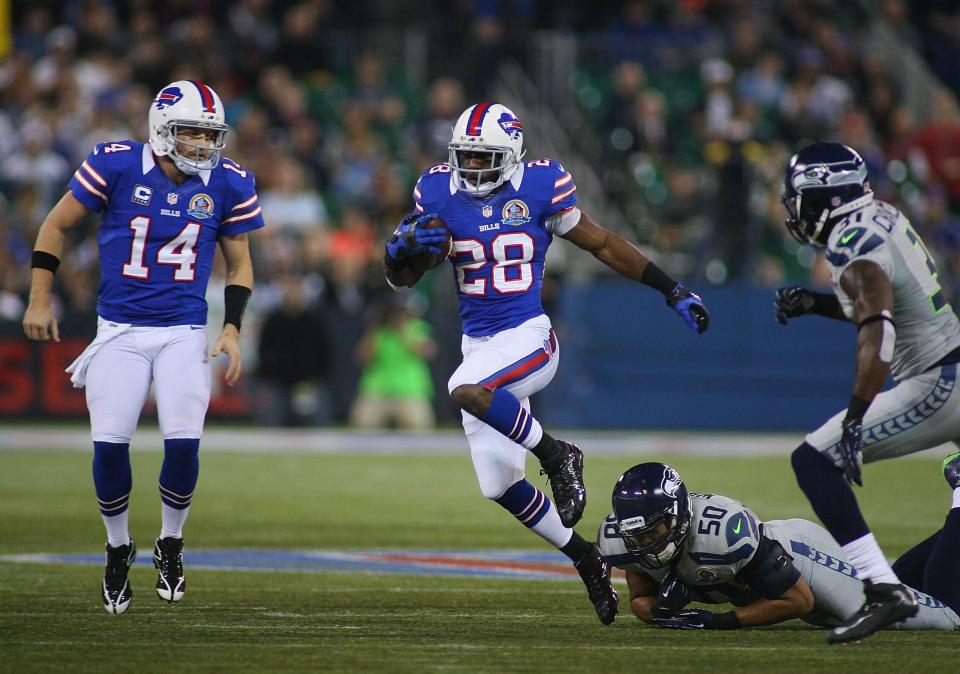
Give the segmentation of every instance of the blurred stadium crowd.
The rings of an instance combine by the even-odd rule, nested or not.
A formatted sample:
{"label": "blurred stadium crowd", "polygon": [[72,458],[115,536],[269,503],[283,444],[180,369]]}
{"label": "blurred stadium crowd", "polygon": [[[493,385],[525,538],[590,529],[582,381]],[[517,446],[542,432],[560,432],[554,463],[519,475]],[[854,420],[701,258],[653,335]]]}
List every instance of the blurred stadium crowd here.
{"label": "blurred stadium crowd", "polygon": [[[243,334],[248,367],[276,400],[261,407],[265,423],[318,423],[347,420],[363,362],[369,364],[371,334],[387,326],[397,301],[381,279],[382,241],[409,208],[411,187],[422,169],[445,160],[450,128],[465,106],[494,93],[499,65],[508,61],[521,65],[537,83],[540,35],[565,36],[577,55],[561,89],[545,92],[578,151],[597,169],[609,199],[635,228],[635,238],[676,275],[719,283],[734,281],[773,286],[789,281],[828,282],[812,251],[800,249],[786,234],[778,192],[785,160],[807,139],[839,140],[858,149],[868,162],[875,192],[907,211],[940,262],[944,288],[956,297],[960,287],[960,123],[956,96],[960,87],[960,9],[948,2],[784,0],[639,0],[617,3],[523,0],[352,0],[238,0],[228,3],[205,0],[68,0],[14,4],[12,49],[0,64],[0,321],[19,322],[29,286],[29,256],[38,227],[75,168],[98,141],[145,138],[147,108],[155,92],[172,79],[201,79],[216,88],[226,106],[230,133],[227,155],[255,172],[267,227],[252,238],[257,284]],[[94,218],[71,240],[55,290],[65,331],[92,332],[98,275]],[[450,284],[437,273],[417,296],[402,300],[405,315],[425,314],[441,348],[433,369],[438,382],[456,365],[457,322]],[[928,106],[903,104],[903,77],[865,45],[867,25],[882,20],[934,76]],[[210,324],[222,322],[222,273],[215,273],[209,288]]]}

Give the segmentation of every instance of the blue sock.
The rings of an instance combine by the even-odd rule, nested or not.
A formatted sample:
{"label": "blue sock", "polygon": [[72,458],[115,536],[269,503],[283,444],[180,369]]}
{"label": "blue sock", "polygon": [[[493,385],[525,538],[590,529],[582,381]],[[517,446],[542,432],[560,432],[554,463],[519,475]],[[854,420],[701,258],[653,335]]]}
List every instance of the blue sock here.
{"label": "blue sock", "polygon": [[902,582],[920,591],[927,592],[924,586],[924,579],[925,571],[929,558],[940,535],[940,530],[916,545],[901,555],[892,566],[893,571]]}
{"label": "blue sock", "polygon": [[522,406],[517,398],[507,390],[499,388],[493,391],[493,399],[488,409],[480,418],[484,422],[515,442],[529,449],[535,448],[543,436],[543,431],[538,421]]}
{"label": "blue sock", "polygon": [[163,503],[175,509],[181,510],[189,507],[199,474],[199,462],[198,457],[199,439],[184,439],[179,438],[164,440],[164,459],[161,470],[159,482],[159,489]]}
{"label": "blue sock", "polygon": [[960,613],[960,582],[958,582],[957,574],[960,567],[960,508],[953,508],[949,512],[928,560],[924,574],[923,591],[942,601],[955,611]]}
{"label": "blue sock", "polygon": [[550,506],[550,501],[542,492],[524,479],[510,486],[504,494],[495,500],[525,526],[532,529],[548,513]]}
{"label": "blue sock", "polygon": [[93,475],[96,493],[101,513],[106,517],[113,517],[126,511],[129,504],[129,497],[132,487],[132,474],[129,456],[129,444],[94,441]]}
{"label": "blue sock", "polygon": [[807,443],[803,443],[792,455],[791,459],[798,483],[819,518],[841,546],[845,545],[870,533],[851,488],[844,477],[843,472],[819,452]]}

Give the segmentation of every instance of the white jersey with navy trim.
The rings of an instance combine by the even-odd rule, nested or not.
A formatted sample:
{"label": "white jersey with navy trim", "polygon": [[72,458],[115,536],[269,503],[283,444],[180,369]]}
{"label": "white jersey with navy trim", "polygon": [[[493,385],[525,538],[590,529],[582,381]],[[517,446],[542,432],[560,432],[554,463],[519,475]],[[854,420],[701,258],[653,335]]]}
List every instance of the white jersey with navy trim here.
{"label": "white jersey with navy trim", "polygon": [[509,181],[487,197],[476,197],[457,190],[449,164],[439,164],[425,171],[414,188],[415,211],[419,213],[437,213],[453,236],[452,272],[456,283],[464,334],[475,337],[490,335],[519,325],[543,312],[540,295],[546,253],[554,234],[563,235],[576,224],[580,216],[576,206],[576,187],[572,177],[558,162],[548,159],[521,163]]}
{"label": "white jersey with navy trim", "polygon": [[893,317],[896,325],[896,339],[891,371],[896,383],[924,372],[951,351],[960,346],[960,322],[945,298],[939,284],[937,267],[928,250],[903,213],[885,202],[876,200],[850,215],[833,228],[827,243],[826,257],[833,274],[833,287],[845,315],[853,321],[854,315],[852,302],[840,285],[840,277],[850,264],[858,260],[867,260],[880,266],[890,280],[894,297]]}
{"label": "white jersey with navy trim", "polygon": [[100,279],[97,314],[111,322],[141,326],[205,325],[207,306],[204,298],[219,237],[244,233],[264,226],[253,174],[226,157],[215,168],[187,178],[180,186],[173,183],[159,167],[149,144],[125,140],[98,144],[74,174],[68,189],[84,207],[103,214],[97,233],[100,261]]}
{"label": "white jersey with navy trim", "polygon": [[[673,566],[673,571],[691,591],[692,600],[709,604],[731,603],[736,606],[746,605],[763,598],[741,579],[740,573],[753,558],[760,545],[760,536],[777,541],[792,558],[794,566],[810,587],[814,598],[814,608],[803,620],[813,625],[831,627],[842,623],[860,608],[864,599],[862,582],[840,546],[825,529],[814,523],[801,519],[780,520],[761,522],[751,510],[738,501],[719,495],[691,493],[692,519],[680,558]],[[601,525],[597,539],[600,552],[609,563],[619,568],[647,576],[659,584],[671,569],[648,569],[634,561],[614,526],[615,518],[612,513]],[[901,629],[927,629],[953,631],[960,629],[960,619],[954,611],[935,598],[913,589],[920,606],[919,614],[894,628]]]}

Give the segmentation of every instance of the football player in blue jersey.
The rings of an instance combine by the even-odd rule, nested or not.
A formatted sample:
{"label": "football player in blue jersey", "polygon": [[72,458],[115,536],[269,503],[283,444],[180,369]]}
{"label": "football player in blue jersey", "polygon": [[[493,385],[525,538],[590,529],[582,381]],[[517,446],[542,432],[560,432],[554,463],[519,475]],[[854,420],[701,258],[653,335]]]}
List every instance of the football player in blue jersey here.
{"label": "football player in blue jersey", "polygon": [[211,374],[206,331],[207,307],[204,297],[218,242],[226,262],[226,321],[210,355],[228,354],[229,364],[224,380],[232,386],[242,373],[238,331],[254,283],[247,233],[264,226],[253,174],[221,155],[227,131],[222,103],[215,92],[200,81],[177,81],[163,88],[149,106],[149,144],[127,140],[98,144],[72,177],[68,191],[49,213],[39,231],[32,260],[32,288],[23,324],[26,335],[35,340],[59,339],[58,325],[49,298],[66,236],[90,211],[103,214],[98,229],[100,280],[97,308],[99,318],[96,338],[68,369],[75,387],[85,387],[94,447],[93,474],[96,493],[107,534],[106,561],[101,597],[108,613],[124,613],[132,600],[128,572],[137,552],[128,530],[128,505],[132,482],[128,446],[150,387],[154,385],[160,428],[164,441],[164,458],[159,480],[163,524],[154,548],[158,595],[169,602],[179,601],[186,591],[182,563],[182,532],[198,476],[198,449],[211,389]]}
{"label": "football player in blue jersey", "polygon": [[[559,362],[559,343],[540,302],[545,254],[555,234],[569,240],[622,275],[656,288],[692,330],[705,332],[710,319],[701,299],[664,273],[634,245],[598,225],[577,207],[576,186],[570,173],[553,159],[523,161],[523,127],[515,115],[503,105],[485,102],[467,108],[454,126],[448,162],[434,166],[423,173],[414,190],[415,211],[404,219],[386,244],[385,267],[388,282],[395,288],[415,286],[424,271],[419,254],[448,255],[457,287],[463,330],[462,346],[463,362],[448,381],[449,394],[463,411],[463,425],[482,492],[574,561],[601,621],[607,625],[615,618],[618,598],[610,583],[609,570],[594,546],[571,529],[582,516],[586,498],[582,475],[583,455],[575,445],[549,436],[530,412],[529,397],[551,382]],[[551,485],[555,505],[525,478],[526,449],[537,457]],[[427,224],[439,218],[446,227]]]}

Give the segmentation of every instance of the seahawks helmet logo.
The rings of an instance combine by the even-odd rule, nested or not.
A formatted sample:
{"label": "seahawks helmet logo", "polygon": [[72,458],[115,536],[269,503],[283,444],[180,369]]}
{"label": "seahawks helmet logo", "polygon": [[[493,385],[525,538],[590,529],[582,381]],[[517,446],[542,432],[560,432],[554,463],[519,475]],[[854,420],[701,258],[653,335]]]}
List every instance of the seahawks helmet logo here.
{"label": "seahawks helmet logo", "polygon": [[677,492],[682,484],[682,480],[677,472],[674,468],[667,466],[663,475],[661,487],[664,493],[671,497],[675,497]]}

